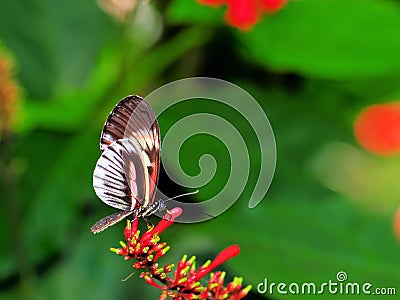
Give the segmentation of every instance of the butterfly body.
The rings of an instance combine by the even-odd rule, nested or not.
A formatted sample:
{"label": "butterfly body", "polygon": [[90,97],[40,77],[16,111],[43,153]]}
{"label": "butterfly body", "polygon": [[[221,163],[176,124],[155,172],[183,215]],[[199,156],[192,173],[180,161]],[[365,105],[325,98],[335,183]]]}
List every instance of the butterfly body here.
{"label": "butterfly body", "polygon": [[90,230],[96,234],[132,214],[136,218],[148,216],[161,209],[165,209],[164,202],[155,200],[155,194],[159,173],[160,149],[160,134],[158,122],[151,107],[139,96],[127,96],[119,102],[108,117],[102,131],[100,141],[100,149],[102,153],[96,165],[93,176],[93,187],[98,197],[109,206],[119,209],[119,211],[96,222]]}

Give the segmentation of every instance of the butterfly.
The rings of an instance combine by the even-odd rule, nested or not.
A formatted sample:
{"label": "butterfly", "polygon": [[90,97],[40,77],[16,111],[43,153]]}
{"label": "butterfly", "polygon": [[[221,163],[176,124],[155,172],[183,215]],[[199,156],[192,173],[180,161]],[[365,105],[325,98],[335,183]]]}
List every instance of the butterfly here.
{"label": "butterfly", "polygon": [[102,231],[132,214],[136,218],[149,216],[159,210],[165,210],[165,202],[161,200],[156,200],[156,190],[159,174],[160,152],[160,131],[157,119],[149,104],[139,96],[130,95],[122,99],[111,112],[106,121],[101,134],[100,145],[101,155],[96,164],[93,175],[93,186],[96,194],[103,202],[112,207],[119,209],[119,211],[100,220],[90,228],[94,234]]}

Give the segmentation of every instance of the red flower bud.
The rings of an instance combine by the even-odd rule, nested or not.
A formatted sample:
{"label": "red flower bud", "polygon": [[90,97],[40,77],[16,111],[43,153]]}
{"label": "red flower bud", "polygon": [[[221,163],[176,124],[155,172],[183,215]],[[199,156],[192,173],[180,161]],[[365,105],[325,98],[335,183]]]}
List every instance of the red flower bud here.
{"label": "red flower bud", "polygon": [[240,252],[240,248],[236,245],[231,245],[220,252],[211,263],[209,266],[201,270],[194,276],[194,280],[198,281],[199,280],[203,277],[209,273],[215,268],[231,258],[239,254]]}
{"label": "red flower bud", "polygon": [[[160,234],[167,228],[173,224],[175,218],[182,214],[182,209],[178,207],[175,207],[165,215],[163,219],[152,229],[144,234],[141,240],[142,243],[147,242],[156,234]],[[171,218],[168,221],[167,218]]]}
{"label": "red flower bud", "polygon": [[147,275],[145,275],[144,278],[147,283],[159,289],[162,289],[162,286],[158,285],[155,281],[154,278]]}

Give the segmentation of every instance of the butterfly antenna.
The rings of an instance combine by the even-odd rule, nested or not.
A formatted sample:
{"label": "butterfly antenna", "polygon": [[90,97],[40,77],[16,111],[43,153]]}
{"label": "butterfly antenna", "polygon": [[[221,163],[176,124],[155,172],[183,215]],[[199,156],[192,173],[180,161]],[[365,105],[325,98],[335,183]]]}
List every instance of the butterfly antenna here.
{"label": "butterfly antenna", "polygon": [[165,201],[173,200],[174,199],[185,196],[196,194],[200,191],[199,190],[195,190],[197,191],[185,193],[180,195],[175,196],[171,198],[166,199]]}
{"label": "butterfly antenna", "polygon": [[166,210],[168,215],[169,214],[172,218],[172,213],[167,209],[166,208],[166,204],[165,204],[167,201],[175,199],[180,197],[196,194],[200,191],[199,190],[195,190],[197,191],[182,194],[180,195],[175,196],[171,198],[166,199],[161,202],[160,201],[161,208],[162,206],[161,210]]}

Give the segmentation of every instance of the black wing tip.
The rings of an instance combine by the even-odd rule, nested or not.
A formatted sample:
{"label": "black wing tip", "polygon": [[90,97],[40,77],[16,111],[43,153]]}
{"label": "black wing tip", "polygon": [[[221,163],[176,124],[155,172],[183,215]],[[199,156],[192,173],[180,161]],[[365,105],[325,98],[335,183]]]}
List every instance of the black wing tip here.
{"label": "black wing tip", "polygon": [[118,101],[117,105],[115,107],[112,112],[111,111],[109,118],[117,108],[120,107],[124,106],[127,102],[133,102],[135,108],[141,101],[145,100],[140,96],[138,95],[128,95]]}
{"label": "black wing tip", "polygon": [[128,95],[121,99],[119,102],[129,100],[135,99],[136,100],[144,100],[142,99],[144,98],[139,95],[135,95],[132,94]]}
{"label": "black wing tip", "polygon": [[[137,95],[128,95],[120,100],[111,112],[108,117],[105,125],[107,125],[112,118],[121,108],[129,111],[129,114],[131,114],[138,104],[143,101],[143,98]],[[128,104],[133,104],[131,105]]]}

